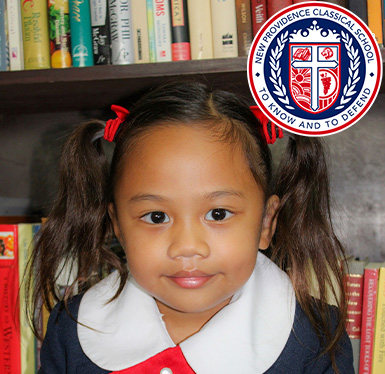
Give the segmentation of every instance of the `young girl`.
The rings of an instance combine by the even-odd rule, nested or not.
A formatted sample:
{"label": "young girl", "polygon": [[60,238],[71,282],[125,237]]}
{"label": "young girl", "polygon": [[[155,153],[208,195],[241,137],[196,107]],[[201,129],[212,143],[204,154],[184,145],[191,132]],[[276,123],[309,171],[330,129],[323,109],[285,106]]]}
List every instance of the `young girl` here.
{"label": "young girl", "polygon": [[[204,84],[183,82],[169,84],[152,91],[130,108],[130,112],[115,107],[119,118],[106,122],[90,121],[77,128],[64,147],[61,165],[61,185],[58,199],[41,232],[31,263],[31,269],[38,267],[33,296],[36,306],[41,295],[51,313],[41,353],[41,373],[51,374],[68,373],[96,374],[103,373],[219,374],[284,373],[353,373],[351,345],[344,328],[345,309],[341,261],[345,253],[333,231],[330,220],[328,181],[324,154],[319,140],[288,135],[287,153],[277,174],[273,179],[269,142],[282,134],[274,128],[268,133],[267,121],[260,122],[249,107],[233,94],[221,91],[211,92]],[[79,265],[77,281],[87,290],[74,297],[71,289],[56,307],[55,282],[63,268]],[[113,230],[125,253],[128,264],[123,264],[104,244]],[[103,152],[102,138],[116,142],[110,167]],[[100,269],[107,266],[117,270],[90,288]],[[331,296],[339,307],[331,307],[326,303]],[[262,253],[268,248],[269,258]]]}

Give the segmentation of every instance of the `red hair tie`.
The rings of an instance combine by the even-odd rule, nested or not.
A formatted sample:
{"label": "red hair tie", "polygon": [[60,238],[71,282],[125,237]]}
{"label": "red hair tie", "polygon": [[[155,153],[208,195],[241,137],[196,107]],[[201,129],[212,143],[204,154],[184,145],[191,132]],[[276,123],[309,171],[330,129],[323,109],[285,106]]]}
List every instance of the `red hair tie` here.
{"label": "red hair tie", "polygon": [[120,126],[126,119],[127,115],[130,114],[128,110],[120,106],[116,105],[111,105],[111,109],[116,113],[117,117],[118,118],[107,120],[106,125],[104,132],[104,139],[110,142],[114,141]]}
{"label": "red hair tie", "polygon": [[283,133],[282,129],[270,121],[264,114],[258,106],[250,106],[250,109],[258,120],[259,120],[263,127],[263,130],[264,134],[267,144],[272,144],[276,141],[277,135],[277,129],[278,131],[278,137],[281,138],[283,137]]}

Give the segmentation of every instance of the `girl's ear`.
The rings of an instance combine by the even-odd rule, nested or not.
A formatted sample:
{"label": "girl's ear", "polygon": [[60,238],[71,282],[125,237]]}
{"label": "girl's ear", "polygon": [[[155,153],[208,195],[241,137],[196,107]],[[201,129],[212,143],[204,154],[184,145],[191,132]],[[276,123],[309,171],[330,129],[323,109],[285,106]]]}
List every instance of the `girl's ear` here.
{"label": "girl's ear", "polygon": [[121,244],[122,244],[121,235],[119,226],[117,218],[115,206],[113,203],[109,203],[108,208],[108,213],[112,222],[113,228],[115,235]]}
{"label": "girl's ear", "polygon": [[279,196],[275,195],[271,195],[267,202],[264,215],[262,223],[262,227],[260,239],[259,244],[259,249],[263,250],[268,248],[275,232],[278,214],[276,214],[280,204]]}

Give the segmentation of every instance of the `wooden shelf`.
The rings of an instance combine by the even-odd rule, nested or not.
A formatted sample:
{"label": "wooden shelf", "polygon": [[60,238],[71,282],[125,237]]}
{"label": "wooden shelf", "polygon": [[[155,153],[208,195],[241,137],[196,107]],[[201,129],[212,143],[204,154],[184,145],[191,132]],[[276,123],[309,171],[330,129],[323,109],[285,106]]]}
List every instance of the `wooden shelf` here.
{"label": "wooden shelf", "polygon": [[252,99],[247,80],[247,57],[238,58],[188,61],[161,63],[98,66],[79,68],[0,72],[0,113],[19,113],[69,111],[99,109],[107,108],[113,103],[125,103],[125,99],[131,99],[151,87],[167,81],[178,79],[194,79],[207,81],[214,86],[229,89]]}
{"label": "wooden shelf", "polygon": [[[237,58],[171,62],[161,63],[97,66],[81,68],[54,69],[8,72],[0,72],[0,113],[18,113],[76,111],[102,109],[106,109],[113,103],[118,104],[129,105],[129,100],[134,99],[149,88],[168,81],[178,79],[187,79],[202,80],[210,83],[213,87],[231,90],[241,95],[252,104],[253,100],[247,83],[247,58],[242,56]],[[385,49],[381,49],[382,60],[385,61]],[[380,92],[385,92],[385,85],[381,84]]]}

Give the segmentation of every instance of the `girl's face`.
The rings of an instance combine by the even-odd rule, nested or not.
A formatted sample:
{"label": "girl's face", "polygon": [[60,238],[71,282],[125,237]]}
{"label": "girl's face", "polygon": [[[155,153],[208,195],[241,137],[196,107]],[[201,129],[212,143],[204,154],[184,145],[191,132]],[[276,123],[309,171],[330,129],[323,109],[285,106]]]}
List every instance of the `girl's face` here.
{"label": "girl's face", "polygon": [[168,313],[181,313],[185,316],[201,317],[206,321],[230,301],[235,292],[243,286],[250,276],[255,265],[258,248],[267,248],[274,230],[272,217],[277,204],[277,197],[270,198],[264,215],[264,195],[252,176],[243,152],[240,147],[215,140],[209,131],[198,127],[193,128],[182,125],[167,125],[154,128],[136,143],[124,161],[123,172],[117,184],[115,194],[115,204],[109,207],[115,232],[125,251],[130,272],[136,282],[155,298],[160,310],[167,317]]}

